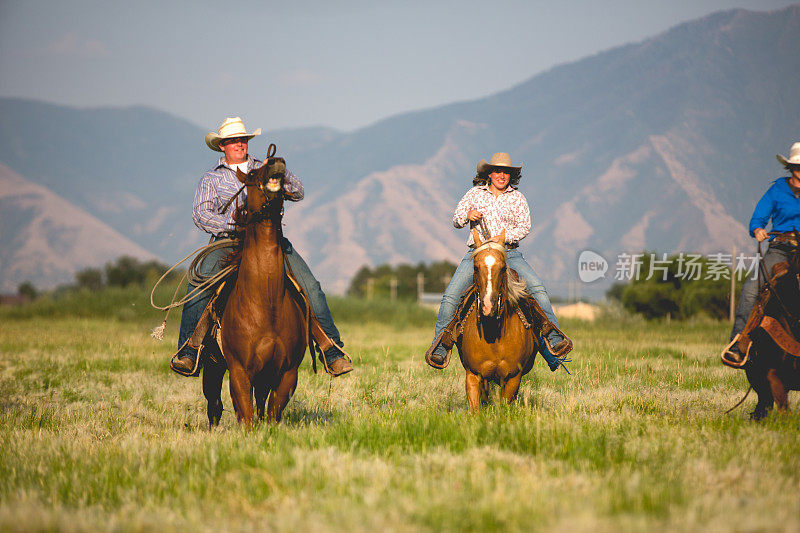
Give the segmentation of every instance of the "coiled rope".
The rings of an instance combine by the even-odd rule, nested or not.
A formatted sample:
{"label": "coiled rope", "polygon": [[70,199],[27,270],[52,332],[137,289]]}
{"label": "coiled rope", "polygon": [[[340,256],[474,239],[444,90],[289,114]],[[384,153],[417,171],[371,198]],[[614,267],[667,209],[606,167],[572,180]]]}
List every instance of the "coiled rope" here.
{"label": "coiled rope", "polygon": [[[200,273],[199,266],[208,255],[221,248],[229,247],[237,242],[234,238],[223,238],[210,243],[192,252],[167,270],[154,285],[151,291],[150,302],[152,307],[166,312],[163,322],[151,332],[151,336],[157,340],[162,340],[170,310],[180,306],[197,297],[209,287],[214,285],[238,268],[238,265],[229,265],[213,276],[206,276]],[[154,301],[154,293],[163,280],[176,268],[193,256],[195,256],[188,269],[183,275],[176,288],[170,304],[163,306],[156,305]],[[187,278],[190,284],[196,286],[179,301],[175,301],[178,292]]]}

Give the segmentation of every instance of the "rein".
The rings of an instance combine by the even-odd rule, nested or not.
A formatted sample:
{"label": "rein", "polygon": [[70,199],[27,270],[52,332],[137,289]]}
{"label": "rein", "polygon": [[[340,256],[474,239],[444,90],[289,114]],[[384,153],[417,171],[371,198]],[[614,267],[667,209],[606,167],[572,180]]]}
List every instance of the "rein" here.
{"label": "rein", "polygon": [[[246,184],[243,184],[240,188],[226,203],[223,207],[221,211],[222,214],[226,213],[231,204],[241,193],[246,187]],[[267,160],[271,157],[273,157],[276,152],[277,148],[275,144],[271,143],[267,150]]]}
{"label": "rein", "polygon": [[[800,324],[800,317],[795,316],[786,305],[778,291],[775,291],[772,282],[773,278],[767,273],[764,259],[762,254],[761,241],[758,241],[758,253],[760,258],[759,265],[759,272],[763,275],[765,282],[765,287],[769,286],[770,296],[774,295],[776,298],[782,309],[790,319]],[[799,289],[800,287],[800,273],[796,273]],[[770,235],[780,235],[780,232],[770,232]],[[798,253],[796,248],[794,254]],[[797,233],[795,230],[795,236]]]}

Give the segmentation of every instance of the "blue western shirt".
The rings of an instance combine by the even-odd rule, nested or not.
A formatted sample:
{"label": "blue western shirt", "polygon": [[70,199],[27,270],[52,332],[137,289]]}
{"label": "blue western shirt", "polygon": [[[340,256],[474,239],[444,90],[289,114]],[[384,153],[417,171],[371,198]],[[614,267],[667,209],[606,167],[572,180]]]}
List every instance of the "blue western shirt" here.
{"label": "blue western shirt", "polygon": [[755,229],[760,228],[766,229],[767,222],[772,219],[772,231],[781,232],[787,232],[795,229],[800,230],[800,198],[796,197],[787,182],[788,178],[784,177],[776,180],[757,204],[749,225],[749,231],[752,237]]}

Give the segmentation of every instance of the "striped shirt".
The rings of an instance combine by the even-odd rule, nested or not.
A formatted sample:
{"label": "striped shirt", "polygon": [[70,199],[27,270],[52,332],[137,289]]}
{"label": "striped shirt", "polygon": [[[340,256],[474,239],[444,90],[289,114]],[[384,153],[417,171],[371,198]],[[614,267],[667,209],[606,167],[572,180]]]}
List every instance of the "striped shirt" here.
{"label": "striped shirt", "polygon": [[[199,182],[194,199],[193,212],[193,219],[196,226],[202,230],[213,235],[235,229],[233,218],[237,201],[243,203],[246,195],[246,189],[241,192],[239,200],[233,202],[225,213],[221,212],[226,203],[235,195],[242,185],[237,178],[235,171],[226,163],[225,158],[221,157],[216,166],[206,172]],[[284,189],[286,194],[285,198],[291,201],[301,201],[304,196],[304,189],[300,179],[287,170],[285,174]],[[247,165],[248,172],[262,166],[263,162],[248,155]]]}
{"label": "striped shirt", "polygon": [[[482,215],[491,236],[497,236],[505,229],[505,243],[517,243],[529,233],[531,226],[530,210],[524,195],[515,188],[509,187],[496,198],[486,185],[472,187],[458,203],[453,218],[453,223],[456,228],[461,228],[470,222],[470,228],[479,227],[479,222],[469,221],[467,215],[470,210],[478,210]],[[471,231],[467,243],[470,247],[474,243]]]}

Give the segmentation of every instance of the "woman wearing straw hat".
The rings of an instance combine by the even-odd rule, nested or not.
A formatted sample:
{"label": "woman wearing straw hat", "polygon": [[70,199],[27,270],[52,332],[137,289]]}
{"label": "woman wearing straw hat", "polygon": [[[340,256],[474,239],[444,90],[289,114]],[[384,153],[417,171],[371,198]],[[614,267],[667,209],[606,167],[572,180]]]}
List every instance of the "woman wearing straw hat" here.
{"label": "woman wearing straw hat", "polygon": [[[796,229],[800,231],[800,141],[791,146],[788,158],[781,155],[776,156],[778,160],[790,174],[775,180],[757,204],[749,224],[749,233],[760,242],[770,238],[770,244],[763,258],[767,273],[771,274],[773,266],[778,263],[789,259],[788,254],[792,246],[797,245],[791,232]],[[743,330],[755,304],[759,290],[758,279],[749,279],[742,288],[730,338],[731,343],[724,352],[722,358],[725,363],[738,368],[745,362],[745,356],[741,351],[737,343],[733,342]],[[771,219],[772,231],[783,234],[770,237],[765,229]]]}
{"label": "woman wearing straw hat", "polygon": [[[209,132],[204,139],[210,149],[225,154],[204,174],[198,185],[194,200],[193,217],[195,224],[215,240],[235,228],[233,217],[235,209],[227,203],[239,190],[241,185],[236,176],[237,168],[245,173],[262,166],[263,162],[248,155],[248,141],[262,132],[260,128],[249,134],[240,117],[228,117],[216,132]],[[324,353],[327,362],[326,369],[336,376],[349,372],[353,369],[351,362],[345,357],[339,347],[343,346],[339,332],[334,323],[323,291],[307,265],[288,240],[284,238],[285,258],[296,278],[308,296],[311,307],[325,333],[335,344]],[[179,337],[180,350],[172,364],[172,369],[183,375],[196,375],[199,370],[197,349],[189,346],[187,341],[191,336],[205,307],[212,295],[210,290],[184,304]],[[200,274],[210,276],[220,271],[223,266],[219,263],[231,250],[222,248],[209,254],[199,266]],[[303,199],[304,191],[301,181],[287,170],[285,174],[285,199],[296,202]],[[187,292],[195,288],[190,284]],[[242,197],[247,191],[241,191]]]}
{"label": "woman wearing straw hat", "polygon": [[[530,212],[527,200],[517,188],[521,175],[521,166],[513,166],[508,153],[494,153],[489,162],[482,160],[477,164],[477,174],[470,189],[459,202],[453,216],[453,223],[456,228],[462,228],[469,222],[470,228],[479,226],[483,222],[495,242],[507,245],[507,265],[514,269],[525,282],[528,291],[536,300],[552,323],[558,325],[547,292],[540,279],[518,249],[519,242],[529,233],[531,226]],[[473,283],[473,268],[472,251],[468,250],[453,275],[441,301],[435,329],[433,351],[429,356],[435,364],[444,364],[447,350],[439,343],[440,336],[455,314],[463,293]],[[568,341],[554,331],[548,337],[548,341],[557,353]],[[556,370],[562,361],[542,348],[542,354],[552,370]],[[466,244],[474,248],[471,231]],[[499,240],[505,229],[505,243]]]}

